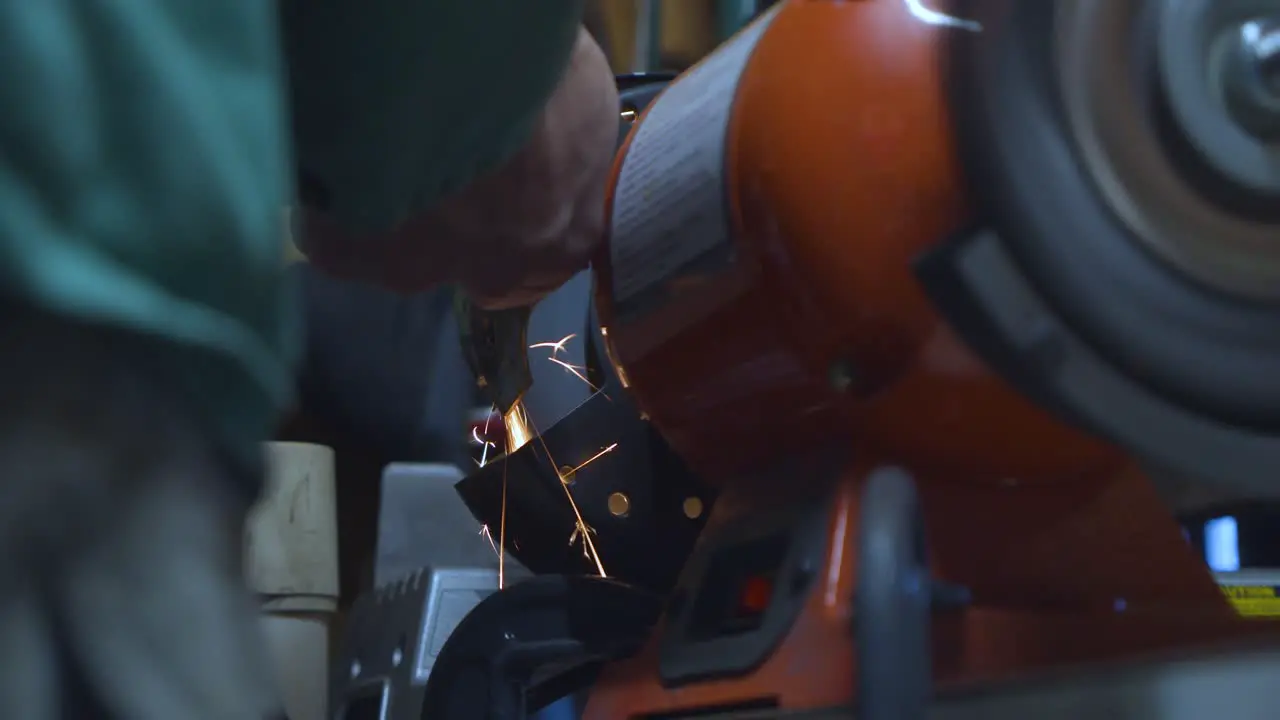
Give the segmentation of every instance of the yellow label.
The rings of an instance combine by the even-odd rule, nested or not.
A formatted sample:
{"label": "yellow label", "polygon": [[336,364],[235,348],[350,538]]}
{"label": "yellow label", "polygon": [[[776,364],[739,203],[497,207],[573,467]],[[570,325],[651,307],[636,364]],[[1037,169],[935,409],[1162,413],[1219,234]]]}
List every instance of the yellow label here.
{"label": "yellow label", "polygon": [[1274,586],[1231,586],[1223,585],[1222,590],[1239,614],[1246,617],[1280,617],[1280,594]]}

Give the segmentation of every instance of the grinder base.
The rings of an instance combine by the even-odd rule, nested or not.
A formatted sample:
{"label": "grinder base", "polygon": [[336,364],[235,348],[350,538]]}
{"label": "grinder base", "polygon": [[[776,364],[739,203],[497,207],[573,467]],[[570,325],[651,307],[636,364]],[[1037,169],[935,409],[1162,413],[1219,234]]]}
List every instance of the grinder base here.
{"label": "grinder base", "polygon": [[[939,477],[865,461],[848,464],[830,454],[791,462],[723,494],[657,631],[640,654],[606,668],[590,697],[585,718],[780,717],[847,717],[854,711],[865,720],[909,720],[926,717],[1193,717],[1211,697],[1254,718],[1268,693],[1265,675],[1280,659],[1280,651],[1208,655],[1196,660],[1150,663],[1150,657],[1182,656],[1207,649],[1280,641],[1280,625],[1236,616],[1143,476],[1126,469],[1091,482],[1062,486],[1002,486],[957,489]],[[1082,667],[1108,667],[1104,674],[1064,676]],[[786,496],[798,487],[814,487],[810,494]]]}

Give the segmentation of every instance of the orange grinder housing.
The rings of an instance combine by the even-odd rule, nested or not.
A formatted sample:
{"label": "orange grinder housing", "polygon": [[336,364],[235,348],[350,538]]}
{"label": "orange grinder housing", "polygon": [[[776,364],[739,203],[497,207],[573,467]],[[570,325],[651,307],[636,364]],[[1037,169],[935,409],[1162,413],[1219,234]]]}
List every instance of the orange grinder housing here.
{"label": "orange grinder housing", "polygon": [[918,275],[921,262],[938,256],[985,221],[966,189],[946,67],[956,34],[973,30],[943,2],[790,0],[777,5],[673,83],[647,107],[618,155],[608,200],[608,252],[597,260],[597,306],[611,361],[643,412],[695,471],[722,490],[681,583],[690,594],[711,583],[715,552],[736,536],[786,519],[811,496],[827,496],[822,569],[773,653],[752,672],[672,686],[661,678],[665,648],[696,642],[681,634],[690,614],[672,611],[641,654],[607,667],[593,693],[587,717],[674,717],[677,710],[727,707],[767,695],[790,710],[832,707],[849,702],[856,670],[853,602],[860,594],[860,504],[867,477],[885,466],[903,469],[916,482],[932,575],[971,591],[964,611],[936,616],[931,658],[936,686],[958,687],[1081,663],[1113,661],[1257,634],[1262,627],[1236,618],[1168,510],[1123,449],[1058,419],[995,373],[951,328]]}
{"label": "orange grinder housing", "polygon": [[598,306],[612,359],[640,406],[671,444],[708,482],[716,483],[833,437],[856,438],[858,447],[927,475],[941,469],[949,479],[1037,482],[1073,477],[1117,462],[1118,451],[1054,419],[1006,385],[971,354],[931,305],[913,271],[913,260],[965,229],[972,220],[952,132],[942,67],[947,38],[962,22],[909,2],[835,2],[795,0],[780,4],[664,91],[686,99],[664,104],[662,95],[640,117],[615,166],[608,203],[611,228],[608,255],[596,262]]}

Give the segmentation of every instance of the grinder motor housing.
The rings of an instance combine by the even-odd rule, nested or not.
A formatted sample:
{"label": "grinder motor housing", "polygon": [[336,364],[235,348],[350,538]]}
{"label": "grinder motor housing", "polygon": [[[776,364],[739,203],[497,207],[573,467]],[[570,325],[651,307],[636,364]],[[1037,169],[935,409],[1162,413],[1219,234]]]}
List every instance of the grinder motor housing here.
{"label": "grinder motor housing", "polygon": [[[1082,663],[1110,662],[1275,631],[1236,617],[1136,462],[1146,461],[1245,490],[1270,490],[1269,471],[1280,465],[1280,313],[1276,313],[1280,152],[1218,87],[1235,82],[1219,61],[1229,39],[1263,27],[1280,7],[1270,0],[1167,3],[1108,0],[835,3],[793,0],[777,5],[666,89],[641,116],[620,153],[611,183],[609,249],[595,264],[601,332],[621,382],[675,451],[722,493],[658,631],[640,655],[606,669],[588,707],[588,717],[654,717],[859,707],[863,717],[916,717],[932,695]],[[1164,48],[1178,39],[1204,66],[1172,61]],[[886,634],[876,635],[859,617],[874,605]],[[1226,98],[1191,113],[1186,97]],[[1231,150],[1257,151],[1262,160],[1239,165]],[[867,508],[895,507],[881,529]],[[1099,59],[1132,65],[1107,77]]]}

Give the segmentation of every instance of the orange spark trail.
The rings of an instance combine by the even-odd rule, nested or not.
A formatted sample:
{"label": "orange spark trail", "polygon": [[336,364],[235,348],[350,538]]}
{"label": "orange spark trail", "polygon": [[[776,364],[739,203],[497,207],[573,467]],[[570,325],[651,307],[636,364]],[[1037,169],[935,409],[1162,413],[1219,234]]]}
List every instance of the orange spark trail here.
{"label": "orange spark trail", "polygon": [[573,468],[568,474],[573,474],[589,465],[617,448],[618,444],[614,442],[613,444],[601,450],[583,462]]}

